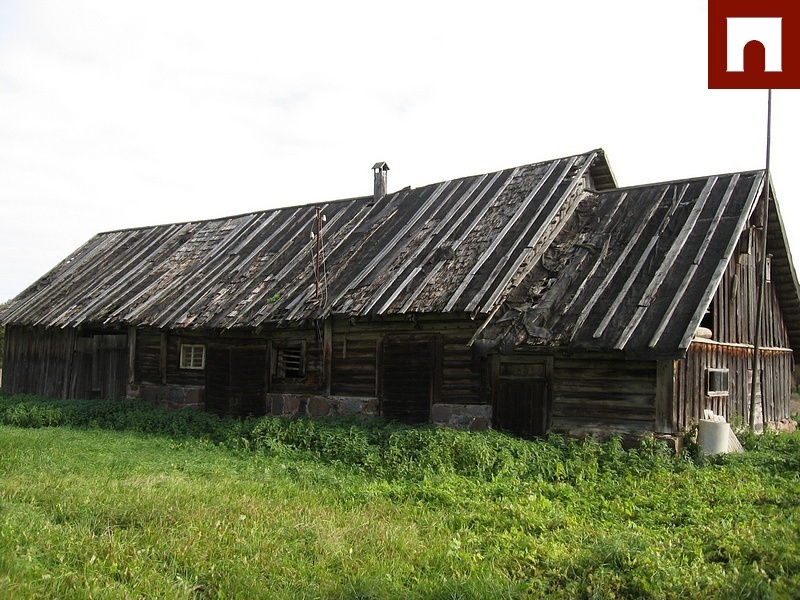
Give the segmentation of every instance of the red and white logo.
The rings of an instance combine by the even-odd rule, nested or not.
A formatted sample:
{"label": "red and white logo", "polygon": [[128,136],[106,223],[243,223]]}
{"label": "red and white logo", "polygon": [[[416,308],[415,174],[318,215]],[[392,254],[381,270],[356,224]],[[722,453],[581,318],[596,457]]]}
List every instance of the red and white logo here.
{"label": "red and white logo", "polygon": [[708,0],[708,85],[710,89],[725,88],[769,88],[773,89],[790,88],[800,88],[800,0]]}

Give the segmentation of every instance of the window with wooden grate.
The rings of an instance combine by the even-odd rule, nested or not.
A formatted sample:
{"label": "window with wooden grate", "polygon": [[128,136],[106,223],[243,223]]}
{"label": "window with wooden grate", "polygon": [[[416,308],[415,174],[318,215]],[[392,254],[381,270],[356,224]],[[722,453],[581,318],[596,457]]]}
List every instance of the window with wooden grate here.
{"label": "window with wooden grate", "polygon": [[180,351],[180,369],[201,370],[205,369],[205,346],[197,344],[181,344]]}
{"label": "window with wooden grate", "polygon": [[304,376],[304,369],[303,350],[302,345],[292,347],[281,347],[275,348],[275,377],[283,379],[300,378]]}

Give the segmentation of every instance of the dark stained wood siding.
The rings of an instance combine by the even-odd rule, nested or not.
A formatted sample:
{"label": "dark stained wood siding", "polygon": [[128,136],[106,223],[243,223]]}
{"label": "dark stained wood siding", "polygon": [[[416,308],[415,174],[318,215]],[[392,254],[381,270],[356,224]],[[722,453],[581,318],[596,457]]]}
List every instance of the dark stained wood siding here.
{"label": "dark stained wood siding", "polygon": [[528,438],[544,435],[551,425],[551,412],[550,393],[553,359],[548,357],[512,356],[494,356],[491,363],[496,377],[496,391],[493,406],[493,426],[498,429]]}
{"label": "dark stained wood siding", "polygon": [[[319,331],[315,328],[305,329],[269,330],[263,334],[270,344],[271,352],[271,365],[269,391],[276,393],[319,393],[323,391],[322,338],[321,325]],[[302,356],[303,370],[301,377],[294,377],[280,378],[277,369],[277,351],[282,348],[288,348],[294,350],[302,349]]]}
{"label": "dark stained wood siding", "polygon": [[597,429],[612,429],[620,431],[639,430],[653,430],[655,425],[655,406],[657,367],[656,361],[628,361],[610,358],[585,356],[583,357],[555,357],[553,373],[553,429],[560,431],[574,431]]}
{"label": "dark stained wood siding", "polygon": [[78,334],[75,330],[54,328],[8,326],[6,334],[6,349],[4,365],[3,390],[10,394],[26,393],[57,398],[121,398],[125,396],[128,377],[128,335],[121,333]]}
{"label": "dark stained wood siding", "polygon": [[165,374],[162,369],[161,354],[162,335],[166,335],[157,330],[149,329],[139,329],[136,336],[135,359],[135,381],[139,383],[159,384],[164,383]]}
{"label": "dark stained wood siding", "polygon": [[90,374],[89,386],[84,389],[76,387],[73,393],[76,397],[121,399],[126,396],[128,377],[129,355],[127,334],[101,334],[85,338],[79,336],[77,349],[81,354],[82,362]]}
{"label": "dark stained wood siding", "polygon": [[438,336],[441,369],[440,384],[437,388],[436,402],[458,404],[480,404],[490,402],[488,363],[469,347],[469,341],[476,331],[477,323],[465,315],[421,315],[413,320],[406,318],[385,318],[374,321],[335,318],[332,329],[332,345],[331,394],[340,396],[373,397],[378,394],[376,387],[378,379],[377,366],[380,345],[385,336],[398,335]]}
{"label": "dark stained wood siding", "polygon": [[266,344],[262,341],[242,346],[210,345],[207,350],[206,363],[206,409],[221,415],[248,416],[261,416],[266,414],[266,396],[268,361]]}
{"label": "dark stained wood siding", "polygon": [[6,329],[6,343],[3,370],[3,389],[5,393],[12,394],[25,393],[60,398],[65,397],[69,390],[67,379],[73,357],[76,333],[70,329],[65,330],[56,328],[24,327],[9,325]]}
{"label": "dark stained wood siding", "polygon": [[205,385],[205,370],[184,369],[180,369],[180,348],[182,344],[202,344],[206,346],[217,337],[207,332],[199,331],[182,331],[178,333],[172,333],[167,335],[166,374],[166,382],[171,385],[200,386]]}
{"label": "dark stained wood siding", "polygon": [[489,397],[488,370],[488,361],[483,359],[467,345],[475,329],[475,323],[466,321],[459,329],[447,329],[442,333],[443,355],[441,396],[440,401],[444,403],[463,404],[480,404],[488,402]]}
{"label": "dark stained wood siding", "polygon": [[351,332],[334,330],[332,346],[332,355],[331,394],[338,396],[372,397],[377,395],[376,388],[376,360],[379,337],[375,332]]}

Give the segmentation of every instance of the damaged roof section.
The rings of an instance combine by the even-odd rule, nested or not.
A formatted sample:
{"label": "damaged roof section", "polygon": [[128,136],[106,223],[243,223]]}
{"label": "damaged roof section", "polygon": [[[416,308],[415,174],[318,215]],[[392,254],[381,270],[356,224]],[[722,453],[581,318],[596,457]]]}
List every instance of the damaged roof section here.
{"label": "damaged roof section", "polygon": [[[475,344],[485,351],[495,348],[507,352],[520,344],[564,346],[576,351],[624,352],[628,356],[661,358],[678,356],[685,351],[710,302],[762,190],[764,172],[756,171],[598,192],[587,194],[569,221],[522,284],[506,300],[507,311],[489,324]],[[797,302],[797,290],[786,299]],[[792,269],[790,262],[780,267]]]}
{"label": "damaged roof section", "polygon": [[[362,316],[419,313],[488,313],[533,265],[574,209],[587,185],[613,186],[613,177],[601,149],[591,152],[488,174],[457,179],[377,197],[373,196],[273,210],[213,220],[100,233],[10,303],[0,317],[7,323],[61,327],[100,326],[151,326],[161,328],[255,328],[268,323],[285,324],[339,314]],[[320,228],[323,242],[309,235]],[[323,225],[316,222],[318,212],[326,217]]]}

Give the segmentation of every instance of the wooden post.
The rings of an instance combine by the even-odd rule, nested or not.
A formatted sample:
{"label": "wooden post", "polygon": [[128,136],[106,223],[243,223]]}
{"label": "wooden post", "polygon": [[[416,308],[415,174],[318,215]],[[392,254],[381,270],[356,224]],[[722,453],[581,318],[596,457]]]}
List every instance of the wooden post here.
{"label": "wooden post", "polygon": [[333,316],[328,316],[325,320],[323,328],[323,377],[325,396],[331,396],[332,380],[332,345],[333,337],[332,324]]}
{"label": "wooden post", "polygon": [[768,93],[767,139],[766,150],[766,166],[764,178],[763,199],[764,218],[762,232],[762,244],[760,276],[757,280],[757,300],[755,320],[753,345],[754,349],[753,364],[753,374],[751,386],[749,424],[751,430],[755,430],[756,402],[756,391],[761,382],[760,371],[760,344],[761,324],[764,300],[767,269],[767,241],[769,214],[770,158],[771,114],[771,88]]}
{"label": "wooden post", "polygon": [[663,360],[657,363],[656,389],[655,402],[655,429],[656,433],[673,434],[672,409],[674,398],[674,385],[675,361],[671,360]]}
{"label": "wooden post", "polygon": [[128,339],[129,355],[129,362],[128,367],[129,371],[128,376],[128,384],[132,386],[135,382],[136,349],[137,331],[135,326],[131,326],[129,329]]}
{"label": "wooden post", "polygon": [[379,398],[379,405],[380,403],[380,399],[383,383],[383,340],[384,336],[382,334],[376,341],[376,350],[375,355],[376,359],[375,372],[375,397]]}
{"label": "wooden post", "polygon": [[168,346],[167,333],[162,331],[160,338],[160,361],[159,365],[161,378],[161,382],[164,386],[167,382],[167,364]]}

